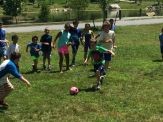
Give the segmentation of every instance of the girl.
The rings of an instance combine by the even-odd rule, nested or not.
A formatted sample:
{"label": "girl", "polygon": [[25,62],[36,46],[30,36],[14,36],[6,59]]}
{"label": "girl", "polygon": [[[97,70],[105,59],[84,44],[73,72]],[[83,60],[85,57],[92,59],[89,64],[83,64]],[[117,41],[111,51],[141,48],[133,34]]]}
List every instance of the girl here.
{"label": "girl", "polygon": [[59,32],[54,40],[53,45],[53,47],[55,47],[56,42],[59,37],[59,39],[57,43],[58,52],[59,58],[59,65],[60,73],[63,73],[63,59],[65,55],[66,63],[66,70],[70,70],[69,63],[69,54],[68,45],[70,44],[69,39],[70,41],[71,34],[69,33],[70,25],[69,23],[66,23],[64,27],[66,29]]}

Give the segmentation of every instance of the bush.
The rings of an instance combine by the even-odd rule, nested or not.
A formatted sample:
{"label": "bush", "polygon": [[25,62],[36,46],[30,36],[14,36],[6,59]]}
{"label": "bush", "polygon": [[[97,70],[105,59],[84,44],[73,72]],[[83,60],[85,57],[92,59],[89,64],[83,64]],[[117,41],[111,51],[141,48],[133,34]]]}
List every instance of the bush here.
{"label": "bush", "polygon": [[12,24],[13,23],[13,19],[12,16],[2,16],[1,18],[4,24]]}

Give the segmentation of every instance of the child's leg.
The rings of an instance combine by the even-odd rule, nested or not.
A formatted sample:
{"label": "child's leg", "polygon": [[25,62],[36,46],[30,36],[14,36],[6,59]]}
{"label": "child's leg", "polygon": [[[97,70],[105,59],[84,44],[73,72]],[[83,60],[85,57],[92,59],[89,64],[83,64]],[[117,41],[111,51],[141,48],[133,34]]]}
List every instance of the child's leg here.
{"label": "child's leg", "polygon": [[47,53],[48,65],[48,69],[52,68],[51,67],[51,53],[49,53],[51,52]]}
{"label": "child's leg", "polygon": [[79,46],[79,43],[76,43],[76,44],[72,46],[72,65],[75,65],[76,57]]}
{"label": "child's leg", "polygon": [[60,73],[64,72],[63,71],[62,69],[63,65],[63,54],[62,53],[58,53],[59,55],[59,63]]}
{"label": "child's leg", "polygon": [[45,64],[46,60],[46,54],[47,53],[43,52],[43,67],[45,70],[46,66]]}
{"label": "child's leg", "polygon": [[69,70],[69,54],[65,54],[66,64],[66,70]]}
{"label": "child's leg", "polygon": [[38,59],[35,59],[33,60],[34,64],[34,68],[33,66],[34,69],[32,70],[37,70]]}

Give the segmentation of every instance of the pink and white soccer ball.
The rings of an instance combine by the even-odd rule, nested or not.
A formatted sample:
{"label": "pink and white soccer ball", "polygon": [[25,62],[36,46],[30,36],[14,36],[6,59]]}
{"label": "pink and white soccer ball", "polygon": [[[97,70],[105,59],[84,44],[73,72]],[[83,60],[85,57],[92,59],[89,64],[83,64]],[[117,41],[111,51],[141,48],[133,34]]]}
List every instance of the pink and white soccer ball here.
{"label": "pink and white soccer ball", "polygon": [[73,95],[77,95],[79,93],[79,89],[76,87],[74,86],[70,88],[70,94]]}

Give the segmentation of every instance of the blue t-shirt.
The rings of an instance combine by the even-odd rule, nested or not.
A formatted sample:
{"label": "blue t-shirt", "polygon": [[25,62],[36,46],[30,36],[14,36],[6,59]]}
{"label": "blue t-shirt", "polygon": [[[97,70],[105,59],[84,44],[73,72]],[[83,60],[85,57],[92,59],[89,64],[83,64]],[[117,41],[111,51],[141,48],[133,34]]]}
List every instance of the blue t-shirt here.
{"label": "blue t-shirt", "polygon": [[[3,62],[2,63],[0,66],[0,79],[4,76],[9,73],[10,74],[11,74],[17,78],[19,78],[20,80],[21,75],[18,71],[16,66],[13,61],[9,60],[6,60]],[[0,81],[1,83],[1,79]]]}
{"label": "blue t-shirt", "polygon": [[81,32],[80,29],[76,28],[73,28],[73,26],[70,30],[71,37],[72,41],[77,42],[78,42],[81,36]]}
{"label": "blue t-shirt", "polygon": [[6,35],[6,31],[2,28],[0,28],[0,47],[2,47],[6,46],[6,41],[5,43]]}
{"label": "blue t-shirt", "polygon": [[[41,48],[43,52],[51,52],[51,48],[52,36],[47,34],[45,34],[41,37],[40,42],[42,43]],[[42,44],[44,43],[48,43],[48,45]]]}
{"label": "blue t-shirt", "polygon": [[31,56],[35,56],[38,57],[39,55],[39,51],[36,51],[36,49],[41,49],[41,45],[40,44],[31,42],[31,43],[28,44],[27,47],[30,47],[30,52]]}
{"label": "blue t-shirt", "polygon": [[159,36],[160,44],[160,46],[163,46],[163,34],[162,32]]}

